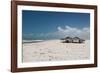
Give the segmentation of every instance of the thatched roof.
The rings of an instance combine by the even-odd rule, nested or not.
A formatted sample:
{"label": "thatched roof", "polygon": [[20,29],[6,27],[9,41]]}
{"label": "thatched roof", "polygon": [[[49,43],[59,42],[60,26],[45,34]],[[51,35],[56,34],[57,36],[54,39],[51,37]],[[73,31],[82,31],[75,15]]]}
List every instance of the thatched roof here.
{"label": "thatched roof", "polygon": [[84,40],[78,37],[73,37],[73,38],[68,36],[68,37],[63,38],[60,40],[68,40],[66,39],[75,40],[80,40],[84,41]]}
{"label": "thatched roof", "polygon": [[79,37],[75,37],[72,39],[81,39]]}
{"label": "thatched roof", "polygon": [[78,37],[74,37],[74,38],[68,36],[68,37],[63,38],[62,40],[65,40],[62,42],[67,43],[83,43],[81,42],[86,41]]}
{"label": "thatched roof", "polygon": [[72,39],[72,38],[68,36],[69,37],[65,37],[65,39]]}

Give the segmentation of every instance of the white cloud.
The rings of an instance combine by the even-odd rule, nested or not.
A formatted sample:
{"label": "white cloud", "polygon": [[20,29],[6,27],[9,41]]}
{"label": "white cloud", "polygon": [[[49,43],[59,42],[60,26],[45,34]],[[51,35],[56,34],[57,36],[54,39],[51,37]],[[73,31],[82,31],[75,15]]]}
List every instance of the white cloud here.
{"label": "white cloud", "polygon": [[85,39],[89,39],[90,35],[90,28],[86,27],[80,29],[75,27],[66,26],[63,28],[59,26],[57,27],[57,31],[53,32],[45,33],[34,33],[36,34],[32,33],[27,36],[36,37],[49,38],[50,39],[51,38],[52,39],[56,39],[54,38],[59,39],[64,38],[68,36],[73,37],[77,37],[75,36]]}
{"label": "white cloud", "polygon": [[57,36],[64,37],[68,36],[75,37],[75,36],[85,39],[89,39],[90,31],[90,29],[86,27],[85,27],[81,29],[73,27],[67,26],[64,27],[66,28],[63,28],[59,26],[58,28],[57,26],[58,31],[56,33],[59,35]]}

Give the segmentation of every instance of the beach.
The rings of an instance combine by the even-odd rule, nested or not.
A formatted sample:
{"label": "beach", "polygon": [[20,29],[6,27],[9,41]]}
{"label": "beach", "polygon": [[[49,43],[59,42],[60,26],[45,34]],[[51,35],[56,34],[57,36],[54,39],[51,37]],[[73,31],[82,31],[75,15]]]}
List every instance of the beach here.
{"label": "beach", "polygon": [[89,47],[90,43],[89,40],[85,40],[84,43],[62,43],[62,40],[55,39],[57,40],[48,40],[36,42],[26,43],[24,43],[22,44],[23,48],[22,46],[23,51],[22,51],[23,53],[22,54],[23,62],[34,62],[49,61],[59,61],[74,60],[82,60],[89,59],[90,57],[90,45]]}

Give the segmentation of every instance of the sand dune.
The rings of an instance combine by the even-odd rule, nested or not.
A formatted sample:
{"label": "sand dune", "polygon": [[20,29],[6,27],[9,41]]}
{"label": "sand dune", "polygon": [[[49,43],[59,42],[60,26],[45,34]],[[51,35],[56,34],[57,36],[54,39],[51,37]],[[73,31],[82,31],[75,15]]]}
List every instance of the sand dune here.
{"label": "sand dune", "polygon": [[89,40],[87,40],[83,43],[79,44],[80,43],[62,43],[61,40],[47,40],[49,41],[44,41],[36,43],[23,43],[23,62],[30,62],[45,61],[55,61],[70,60],[78,60],[89,59],[90,49],[89,42],[90,44]]}

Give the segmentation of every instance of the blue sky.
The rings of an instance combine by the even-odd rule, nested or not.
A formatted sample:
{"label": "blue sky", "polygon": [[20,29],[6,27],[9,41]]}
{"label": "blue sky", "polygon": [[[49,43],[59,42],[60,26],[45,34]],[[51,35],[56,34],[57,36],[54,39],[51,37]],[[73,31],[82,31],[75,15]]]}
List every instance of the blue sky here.
{"label": "blue sky", "polygon": [[54,35],[58,33],[59,34],[58,32],[60,29],[66,31],[65,33],[68,33],[68,31],[69,28],[74,29],[81,31],[81,28],[83,31],[85,27],[87,31],[88,30],[90,26],[90,14],[88,13],[79,13],[63,12],[58,12],[42,11],[37,11],[23,10],[22,13],[22,34],[27,36],[30,35],[32,36],[30,37],[34,37],[31,35],[37,35],[41,34],[42,37],[46,37],[44,36],[49,34],[50,37],[50,35],[52,36],[53,34],[53,37],[57,37],[57,35]]}

